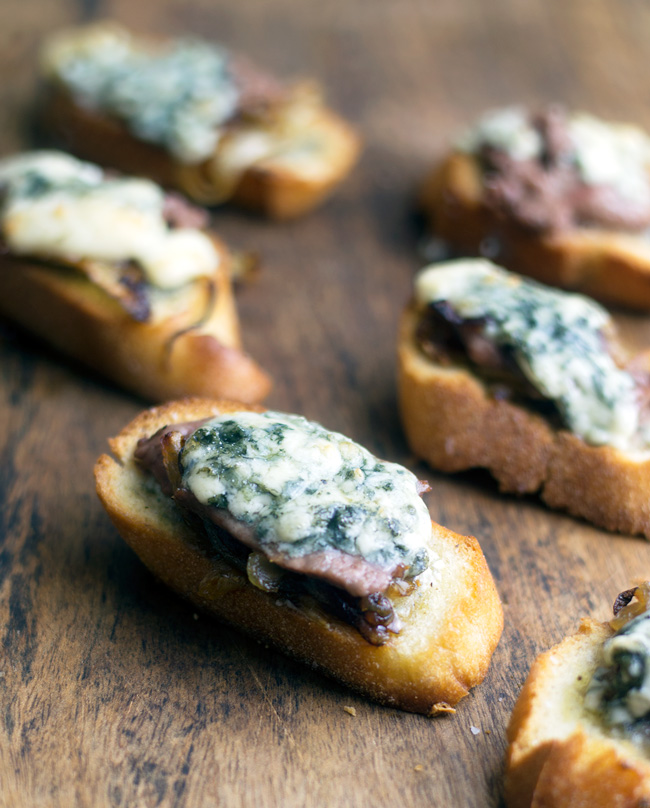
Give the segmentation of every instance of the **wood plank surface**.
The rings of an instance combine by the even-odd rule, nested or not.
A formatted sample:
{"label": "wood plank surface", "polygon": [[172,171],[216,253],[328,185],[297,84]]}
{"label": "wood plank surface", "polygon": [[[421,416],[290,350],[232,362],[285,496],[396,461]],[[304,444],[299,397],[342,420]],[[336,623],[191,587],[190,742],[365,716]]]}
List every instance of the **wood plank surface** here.
{"label": "wood plank surface", "polygon": [[[502,595],[507,625],[486,681],[461,703],[455,716],[430,719],[376,706],[309,670],[199,615],[156,583],[113,530],[94,495],[91,468],[110,437],[143,407],[142,403],[66,361],[5,323],[0,330],[0,807],[23,808],[46,806],[261,806],[499,806],[506,729],[511,709],[534,656],[574,629],[585,613],[605,620],[616,593],[650,574],[650,546],[642,539],[610,535],[543,507],[534,499],[503,498],[483,473],[446,478],[419,465],[408,453],[398,420],[394,384],[396,323],[420,262],[412,204],[417,183],[454,133],[487,107],[553,100],[650,127],[650,5],[642,0],[279,0],[111,0],[3,0],[0,4],[0,155],[28,146],[38,42],[49,30],[88,18],[111,16],[141,31],[202,34],[247,52],[282,76],[319,76],[333,105],[357,124],[367,144],[359,167],[329,204],[303,220],[278,227],[231,211],[217,211],[214,226],[232,245],[259,252],[264,268],[238,295],[247,348],[276,379],[269,406],[304,414],[355,438],[382,456],[403,462],[433,484],[426,500],[436,521],[479,538]],[[640,344],[650,342],[650,322],[647,317],[619,315],[624,328]]]}

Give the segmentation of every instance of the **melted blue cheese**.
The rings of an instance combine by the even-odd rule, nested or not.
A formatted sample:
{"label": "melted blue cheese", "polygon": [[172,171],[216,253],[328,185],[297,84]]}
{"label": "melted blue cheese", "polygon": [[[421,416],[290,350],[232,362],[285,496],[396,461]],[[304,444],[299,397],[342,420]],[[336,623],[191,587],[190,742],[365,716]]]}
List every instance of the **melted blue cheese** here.
{"label": "melted blue cheese", "polygon": [[646,612],[631,621],[615,635],[603,644],[602,663],[593,676],[585,696],[585,705],[587,709],[599,716],[606,726],[620,734],[625,735],[633,739],[638,729],[644,734],[636,722],[650,718],[650,613]]}
{"label": "melted blue cheese", "polygon": [[160,288],[175,288],[202,276],[212,276],[219,262],[219,256],[210,238],[201,231],[189,228],[170,229],[163,216],[164,194],[158,186],[146,179],[107,178],[99,167],[56,152],[34,152],[0,160],[0,233],[14,254],[76,261],[95,260],[113,263],[134,261],[141,267],[149,283]]}
{"label": "melted blue cheese", "polygon": [[570,430],[589,443],[596,445],[607,444],[627,450],[639,427],[639,407],[635,383],[631,375],[617,366],[603,344],[603,331],[609,323],[609,315],[601,306],[582,296],[551,289],[507,272],[485,260],[460,260],[423,269],[416,282],[416,297],[421,306],[445,300],[462,319],[485,319],[485,336],[496,344],[509,348],[522,372],[541,394],[555,403]]}
{"label": "melted blue cheese", "polygon": [[55,38],[45,53],[46,70],[64,84],[73,96],[82,104],[120,118],[135,136],[165,147],[181,161],[189,164],[199,162],[212,155],[221,135],[220,127],[236,113],[239,97],[239,92],[229,72],[227,54],[223,49],[202,41],[180,40],[155,48],[143,46],[125,30],[117,26],[101,24]]}
{"label": "melted blue cheese", "polygon": [[217,417],[198,429],[185,444],[181,456],[182,482],[202,504],[225,509],[236,519],[252,526],[259,541],[293,558],[333,547],[388,569],[404,563],[412,577],[424,570],[427,560],[426,543],[432,532],[429,512],[417,492],[417,479],[411,472],[396,464],[381,461],[350,439],[298,416],[268,411],[261,414],[243,412]]}
{"label": "melted blue cheese", "polygon": [[[633,202],[646,203],[650,198],[650,137],[639,128],[631,125],[609,123],[584,113],[574,113],[568,120],[568,132],[573,148],[572,158],[583,182],[588,185],[604,185],[614,188],[619,195]],[[538,131],[531,125],[529,112],[517,106],[487,113],[474,127],[459,138],[457,145],[460,150],[475,154],[484,144],[503,151],[516,160],[535,160],[541,158],[544,146],[543,141]]]}
{"label": "melted blue cheese", "polygon": [[477,153],[481,147],[487,145],[504,152],[516,160],[535,160],[542,154],[543,144],[540,134],[530,125],[528,113],[523,109],[516,106],[503,109],[490,111],[483,116],[474,127],[464,133],[458,138],[456,145],[462,152]]}

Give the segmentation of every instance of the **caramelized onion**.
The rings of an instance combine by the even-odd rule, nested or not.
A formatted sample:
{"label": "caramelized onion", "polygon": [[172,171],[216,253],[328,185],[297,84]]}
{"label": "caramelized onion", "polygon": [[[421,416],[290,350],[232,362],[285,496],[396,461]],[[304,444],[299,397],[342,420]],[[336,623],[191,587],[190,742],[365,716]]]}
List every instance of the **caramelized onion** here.
{"label": "caramelized onion", "polygon": [[248,579],[254,586],[266,592],[278,592],[280,588],[284,574],[281,568],[267,559],[262,553],[256,552],[251,552],[248,557],[246,567]]}
{"label": "caramelized onion", "polygon": [[650,582],[646,581],[638,586],[620,593],[617,597],[613,609],[615,617],[610,621],[610,625],[614,631],[618,631],[629,622],[636,617],[648,610],[650,603]]}

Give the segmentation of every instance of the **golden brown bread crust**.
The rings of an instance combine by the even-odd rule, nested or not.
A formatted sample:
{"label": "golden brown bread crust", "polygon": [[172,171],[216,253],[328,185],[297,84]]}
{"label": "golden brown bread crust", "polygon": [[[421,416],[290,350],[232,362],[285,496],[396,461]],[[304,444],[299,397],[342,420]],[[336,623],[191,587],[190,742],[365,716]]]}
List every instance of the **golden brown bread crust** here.
{"label": "golden brown bread crust", "polygon": [[506,764],[505,795],[508,808],[613,808],[646,808],[650,803],[650,762],[632,743],[611,738],[583,708],[584,694],[598,662],[600,647],[613,632],[608,624],[584,619],[577,633],[537,658],[515,705],[508,730],[509,745]]}
{"label": "golden brown bread crust", "polygon": [[368,644],[355,629],[310,604],[299,610],[252,586],[242,574],[208,554],[179,516],[171,500],[164,498],[131,457],[138,438],[153,434],[161,425],[251,408],[231,402],[192,399],[168,404],[142,413],[109,443],[117,461],[103,454],[95,468],[98,494],[116,528],[154,574],[201,609],[241,629],[261,641],[272,644],[300,660],[331,675],[375,700],[407,710],[431,715],[447,711],[483,679],[502,630],[503,616],[497,592],[477,540],[461,536],[434,523],[431,554],[442,570],[429,584],[419,587],[394,607],[405,627],[382,647]]}
{"label": "golden brown bread crust", "polygon": [[[153,318],[141,323],[129,315],[120,304],[73,267],[50,266],[5,254],[0,256],[0,313],[36,334],[58,349],[127,389],[151,401],[161,401],[185,395],[235,396],[246,402],[261,401],[270,389],[270,379],[249,356],[242,351],[237,316],[227,266],[228,254],[215,240],[221,261],[211,280],[201,279],[165,296],[154,308]],[[210,301],[214,294],[214,303],[210,311]]]}
{"label": "golden brown bread crust", "polygon": [[590,446],[567,430],[556,430],[541,416],[511,402],[494,399],[480,379],[468,369],[456,366],[442,367],[424,355],[416,343],[417,310],[410,306],[403,316],[399,340],[399,396],[402,421],[411,450],[436,468],[450,473],[477,467],[487,468],[497,481],[502,491],[520,494],[537,492],[550,507],[566,510],[612,531],[650,536],[650,454],[637,458],[607,446]]}
{"label": "golden brown bread crust", "polygon": [[[66,90],[50,82],[43,88],[38,117],[42,128],[66,148],[82,158],[117,169],[124,173],[149,177],[165,187],[178,189],[197,202],[208,205],[224,201],[224,192],[214,174],[214,167],[218,166],[219,154],[197,165],[184,165],[162,148],[136,138],[118,121],[78,105]],[[269,157],[246,169],[232,191],[228,191],[228,197],[234,204],[277,220],[288,219],[303,215],[321,202],[343,180],[357,160],[360,150],[360,138],[345,121],[325,106],[311,122],[310,132],[320,140],[325,156],[320,158],[328,167],[314,174],[297,172]]]}
{"label": "golden brown bread crust", "polygon": [[578,291],[607,302],[641,310],[650,310],[650,249],[646,240],[633,235],[604,230],[580,228],[549,235],[532,233],[496,213],[483,202],[482,176],[478,161],[472,155],[454,152],[434,170],[425,183],[421,196],[421,203],[433,232],[463,255],[485,254],[505,268],[528,275],[544,283]]}

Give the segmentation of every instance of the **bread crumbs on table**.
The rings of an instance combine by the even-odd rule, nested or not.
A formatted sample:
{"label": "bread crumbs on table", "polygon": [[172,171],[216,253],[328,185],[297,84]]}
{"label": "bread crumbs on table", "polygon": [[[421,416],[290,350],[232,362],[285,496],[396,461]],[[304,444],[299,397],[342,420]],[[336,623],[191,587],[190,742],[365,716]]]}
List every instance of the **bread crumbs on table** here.
{"label": "bread crumbs on table", "polygon": [[345,712],[354,717],[356,717],[356,710],[354,707],[350,706],[344,706],[343,709]]}
{"label": "bread crumbs on table", "polygon": [[424,768],[422,764],[418,764],[414,766],[413,769],[416,772],[420,772],[424,770]]}

